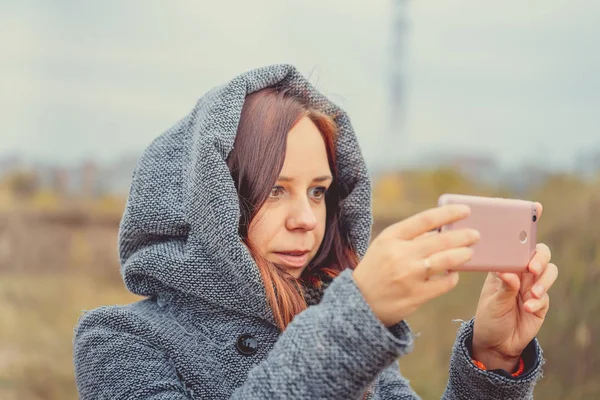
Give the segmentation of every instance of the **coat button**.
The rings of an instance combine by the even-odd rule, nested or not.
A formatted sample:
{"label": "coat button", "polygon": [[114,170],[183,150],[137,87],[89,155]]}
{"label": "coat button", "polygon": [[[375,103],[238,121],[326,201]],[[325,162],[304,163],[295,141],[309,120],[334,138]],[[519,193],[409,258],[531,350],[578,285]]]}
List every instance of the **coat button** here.
{"label": "coat button", "polygon": [[241,354],[246,355],[252,355],[257,351],[258,347],[258,342],[252,335],[248,334],[244,334],[239,337],[236,344],[238,350]]}

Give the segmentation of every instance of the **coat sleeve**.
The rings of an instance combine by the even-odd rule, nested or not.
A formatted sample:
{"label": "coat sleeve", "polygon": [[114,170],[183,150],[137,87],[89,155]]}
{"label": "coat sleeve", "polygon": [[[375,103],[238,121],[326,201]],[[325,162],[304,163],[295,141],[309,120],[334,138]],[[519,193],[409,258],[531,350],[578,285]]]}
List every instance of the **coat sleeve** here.
{"label": "coat sleeve", "polygon": [[421,397],[418,396],[411,387],[408,379],[401,374],[399,363],[394,363],[385,369],[378,377],[371,391],[370,399],[375,400],[397,399],[398,400],[421,400]]}
{"label": "coat sleeve", "polygon": [[[450,362],[450,372],[447,386],[442,396],[442,400],[498,399],[533,399],[533,391],[536,383],[542,375],[541,369],[544,362],[541,349],[536,338],[527,346],[522,355],[525,366],[524,373],[515,378],[503,371],[484,371],[475,366],[471,360],[471,345],[473,333],[473,320],[462,323],[457,335]],[[372,400],[404,400],[421,399],[412,390],[407,379],[402,376],[397,363],[385,369],[378,378],[372,392]]]}
{"label": "coat sleeve", "polygon": [[[308,308],[296,316],[279,338],[265,359],[250,370],[244,383],[233,392],[231,399],[282,399],[305,398],[334,399],[358,399],[378,375],[412,347],[412,335],[408,326],[402,322],[388,329],[381,323],[367,303],[356,285],[350,270],[345,270],[330,285],[319,304]],[[187,399],[190,395],[178,377],[174,366],[165,354],[140,337],[116,325],[115,319],[98,312],[91,312],[83,316],[75,331],[74,348],[74,361],[77,386],[81,399]]]}
{"label": "coat sleeve", "polygon": [[503,371],[484,371],[475,366],[471,360],[471,346],[473,334],[473,327],[474,319],[467,322],[462,323],[454,345],[450,363],[450,370],[448,383],[443,396],[443,400],[458,400],[478,398],[495,399],[533,399],[533,393],[535,385],[542,375],[542,366],[544,362],[542,350],[536,337],[527,345],[522,355],[525,366],[524,373],[515,378]]}

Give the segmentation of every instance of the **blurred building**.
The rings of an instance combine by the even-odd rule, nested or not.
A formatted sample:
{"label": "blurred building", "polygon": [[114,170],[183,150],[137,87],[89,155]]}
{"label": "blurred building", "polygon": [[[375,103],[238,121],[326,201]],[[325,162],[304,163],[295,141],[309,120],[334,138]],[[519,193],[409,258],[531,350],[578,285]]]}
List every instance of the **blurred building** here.
{"label": "blurred building", "polygon": [[418,158],[411,161],[411,167],[419,169],[431,169],[446,168],[455,170],[469,179],[477,183],[483,183],[488,184],[498,182],[502,177],[503,172],[496,159],[489,155],[475,155],[467,153],[453,153],[435,152],[428,154],[421,154]]}
{"label": "blurred building", "polygon": [[98,166],[95,161],[88,160],[82,164],[78,172],[80,175],[80,183],[79,192],[82,197],[89,198],[97,197],[100,193],[99,180],[99,170]]}
{"label": "blurred building", "polygon": [[58,167],[52,168],[52,177],[51,190],[55,193],[60,197],[64,197],[68,195],[69,179],[68,171],[64,168]]}
{"label": "blurred building", "polygon": [[600,149],[597,150],[587,151],[580,154],[575,161],[575,171],[584,177],[589,178],[600,174]]}
{"label": "blurred building", "polygon": [[517,166],[513,169],[505,172],[502,181],[507,187],[517,194],[530,193],[533,188],[543,185],[546,181],[554,172],[540,165],[534,164],[525,164]]}
{"label": "blurred building", "polygon": [[8,154],[0,154],[0,179],[7,174],[14,171],[19,170],[26,168],[26,164],[23,158],[17,154],[10,153]]}
{"label": "blurred building", "polygon": [[139,157],[136,155],[124,157],[114,163],[104,168],[101,177],[101,185],[104,191],[115,195],[124,196],[128,194],[131,182],[133,171],[137,163]]}

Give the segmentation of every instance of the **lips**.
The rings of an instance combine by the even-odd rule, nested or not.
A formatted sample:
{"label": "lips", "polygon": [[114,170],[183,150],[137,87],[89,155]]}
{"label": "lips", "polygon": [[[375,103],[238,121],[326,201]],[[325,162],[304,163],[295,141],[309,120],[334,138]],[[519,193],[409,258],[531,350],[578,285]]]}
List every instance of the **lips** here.
{"label": "lips", "polygon": [[295,268],[299,268],[305,266],[308,262],[308,251],[292,251],[288,252],[276,252],[274,253],[279,259],[282,265]]}

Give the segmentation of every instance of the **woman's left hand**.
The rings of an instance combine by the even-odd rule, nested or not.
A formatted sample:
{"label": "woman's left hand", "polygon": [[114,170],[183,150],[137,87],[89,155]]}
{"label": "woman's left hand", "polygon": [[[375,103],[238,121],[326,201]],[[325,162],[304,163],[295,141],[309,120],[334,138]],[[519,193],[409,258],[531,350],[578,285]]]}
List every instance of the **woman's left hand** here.
{"label": "woman's left hand", "polygon": [[[549,247],[543,244],[537,244],[536,253],[529,264],[527,272],[517,273],[489,273],[485,282],[480,297],[474,321],[474,330],[472,348],[474,359],[484,364],[488,370],[495,369],[503,369],[513,373],[518,364],[519,357],[525,348],[538,333],[543,323],[549,307],[549,297],[547,292],[558,277],[558,270],[555,264],[550,263],[551,253]],[[540,217],[542,212],[542,207],[541,203],[535,203]]]}

